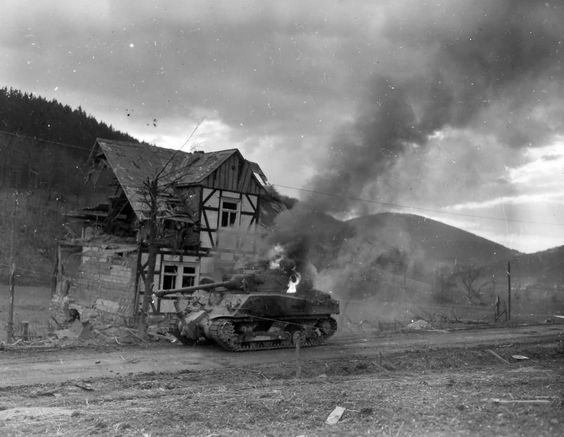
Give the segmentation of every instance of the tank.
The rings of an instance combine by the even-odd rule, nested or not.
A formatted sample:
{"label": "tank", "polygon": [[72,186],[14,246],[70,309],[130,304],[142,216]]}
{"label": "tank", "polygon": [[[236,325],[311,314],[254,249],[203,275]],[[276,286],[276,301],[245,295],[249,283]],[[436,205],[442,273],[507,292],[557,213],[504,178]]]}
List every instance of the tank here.
{"label": "tank", "polygon": [[[212,282],[204,280],[198,285],[177,289],[156,291],[155,296],[162,298],[173,298],[178,320],[170,330],[185,345],[192,345],[202,340],[208,340],[229,351],[244,351],[296,347],[297,343],[303,347],[319,345],[323,343],[337,331],[337,321],[331,316],[339,313],[339,302],[326,293],[309,286],[306,281],[301,282],[297,272],[290,275],[275,270],[258,273],[236,275],[225,281],[219,282]],[[186,308],[180,309],[180,294],[187,301]]]}

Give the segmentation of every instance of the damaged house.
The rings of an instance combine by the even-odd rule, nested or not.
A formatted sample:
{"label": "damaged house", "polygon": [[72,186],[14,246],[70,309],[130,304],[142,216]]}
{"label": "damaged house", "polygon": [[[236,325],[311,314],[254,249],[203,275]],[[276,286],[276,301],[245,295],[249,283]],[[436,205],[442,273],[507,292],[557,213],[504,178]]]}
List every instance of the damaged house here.
{"label": "damaged house", "polygon": [[[107,194],[107,202],[70,214],[68,228],[73,230],[69,237],[60,242],[57,261],[58,293],[61,302],[82,313],[88,311],[130,320],[134,319],[140,308],[149,258],[149,229],[153,221],[157,225],[155,273],[152,289],[170,289],[195,285],[204,279],[221,280],[221,276],[234,271],[257,255],[260,228],[269,223],[281,207],[268,194],[266,177],[258,165],[245,159],[237,149],[190,153],[141,144],[97,139],[89,158],[90,166],[88,181]],[[155,315],[175,312],[172,300],[154,298],[149,311]],[[157,220],[151,220],[151,211],[157,212]],[[151,206],[151,193],[156,203]]]}

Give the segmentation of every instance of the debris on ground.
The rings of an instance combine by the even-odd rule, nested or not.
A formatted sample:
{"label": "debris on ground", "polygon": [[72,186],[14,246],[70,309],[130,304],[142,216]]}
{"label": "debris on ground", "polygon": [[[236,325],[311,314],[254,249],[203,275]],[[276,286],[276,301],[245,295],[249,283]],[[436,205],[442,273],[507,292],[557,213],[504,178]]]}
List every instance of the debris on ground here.
{"label": "debris on ground", "polygon": [[509,365],[511,363],[505,359],[498,354],[492,350],[490,349],[486,349],[486,352],[490,353],[493,356],[502,362]]}
{"label": "debris on ground", "polygon": [[408,325],[407,324],[407,329],[410,330],[424,330],[431,329],[433,328],[431,324],[425,320],[421,319],[420,320],[414,321]]}
{"label": "debris on ground", "polygon": [[82,384],[78,383],[75,383],[74,386],[75,386],[82,389],[86,391],[92,391],[94,390],[91,384],[87,383]]}
{"label": "debris on ground", "polygon": [[173,343],[177,341],[176,337],[170,334],[168,328],[158,325],[153,325],[148,327],[147,334],[150,338],[156,341],[162,340],[163,341],[167,341]]}
{"label": "debris on ground", "polygon": [[174,343],[178,340],[168,332],[168,327],[163,326],[158,324],[149,326],[145,334],[136,329],[121,325],[116,326],[111,324],[103,325],[96,325],[88,321],[83,321],[77,319],[70,323],[66,323],[59,325],[62,329],[57,329],[43,336],[30,339],[24,341],[21,337],[11,344],[2,343],[1,349],[20,348],[33,348],[38,347],[42,348],[87,346],[126,345],[144,344],[156,342],[163,342]]}
{"label": "debris on ground", "polygon": [[336,406],[332,412],[330,414],[326,420],[326,423],[330,425],[334,425],[338,423],[342,416],[345,410],[345,408],[338,406]]}
{"label": "debris on ground", "polygon": [[[296,381],[292,350],[283,361],[257,362],[256,357],[262,353],[237,356],[225,354],[216,368],[209,366],[209,358],[218,356],[215,351],[179,360],[176,348],[160,347],[155,351],[144,346],[117,350],[113,359],[108,355],[98,355],[101,351],[39,351],[30,357],[42,357],[42,367],[36,367],[35,358],[29,360],[35,374],[40,374],[36,381],[6,382],[0,398],[0,412],[17,407],[66,408],[74,411],[71,415],[31,416],[9,414],[14,419],[0,420],[0,435],[23,437],[30,435],[205,435],[209,436],[284,435],[292,436],[359,435],[533,435],[544,436],[563,435],[562,406],[564,383],[561,376],[563,351],[557,334],[544,341],[513,337],[510,344],[499,343],[497,347],[481,345],[478,339],[462,348],[456,345],[442,348],[417,347],[413,350],[395,351],[393,347],[368,353],[365,343],[347,350],[347,355],[336,352],[328,357],[325,353],[302,355],[302,377]],[[72,373],[58,383],[61,365],[59,358],[66,364],[84,363],[78,379]],[[182,361],[182,366],[158,371],[153,356],[163,354],[171,361]],[[510,366],[484,352],[489,347],[511,360],[512,355],[528,356],[531,360],[512,362]],[[326,421],[337,405],[344,413],[332,426]],[[17,367],[23,354],[17,352],[5,364]],[[203,367],[199,370],[186,366],[189,361],[200,361]],[[373,363],[390,364],[395,370],[385,371]],[[138,367],[129,364],[140,360],[144,364]],[[51,365],[55,372],[42,372]],[[540,365],[530,366],[534,358]]]}
{"label": "debris on ground", "polygon": [[558,399],[551,398],[541,399],[507,399],[492,398],[484,400],[494,403],[501,404],[550,404],[554,403],[558,401]]}
{"label": "debris on ground", "polygon": [[527,360],[530,358],[523,355],[512,355],[512,358],[518,360]]}

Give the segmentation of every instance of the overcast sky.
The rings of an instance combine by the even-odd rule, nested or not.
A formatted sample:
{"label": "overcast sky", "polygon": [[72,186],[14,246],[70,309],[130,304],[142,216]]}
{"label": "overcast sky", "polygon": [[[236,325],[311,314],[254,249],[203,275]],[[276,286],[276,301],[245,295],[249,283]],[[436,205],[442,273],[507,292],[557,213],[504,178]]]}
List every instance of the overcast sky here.
{"label": "overcast sky", "polygon": [[3,0],[0,18],[0,84],[54,99],[75,108],[80,106],[88,113],[122,131],[159,146],[175,148],[183,146],[197,125],[197,131],[182,150],[239,148],[247,159],[258,162],[280,192],[308,200],[313,206],[342,218],[391,209],[424,215],[449,223],[527,253],[564,244],[564,1],[425,1],[421,0],[359,1],[161,1]]}

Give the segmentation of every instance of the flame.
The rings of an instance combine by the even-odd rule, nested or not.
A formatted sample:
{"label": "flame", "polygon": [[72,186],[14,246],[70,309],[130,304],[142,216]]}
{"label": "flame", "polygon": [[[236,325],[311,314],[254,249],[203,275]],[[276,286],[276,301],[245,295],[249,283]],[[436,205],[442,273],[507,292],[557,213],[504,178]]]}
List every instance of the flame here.
{"label": "flame", "polygon": [[297,272],[295,271],[291,276],[288,285],[287,293],[290,294],[295,294],[297,291],[297,287],[301,280],[301,275]]}

